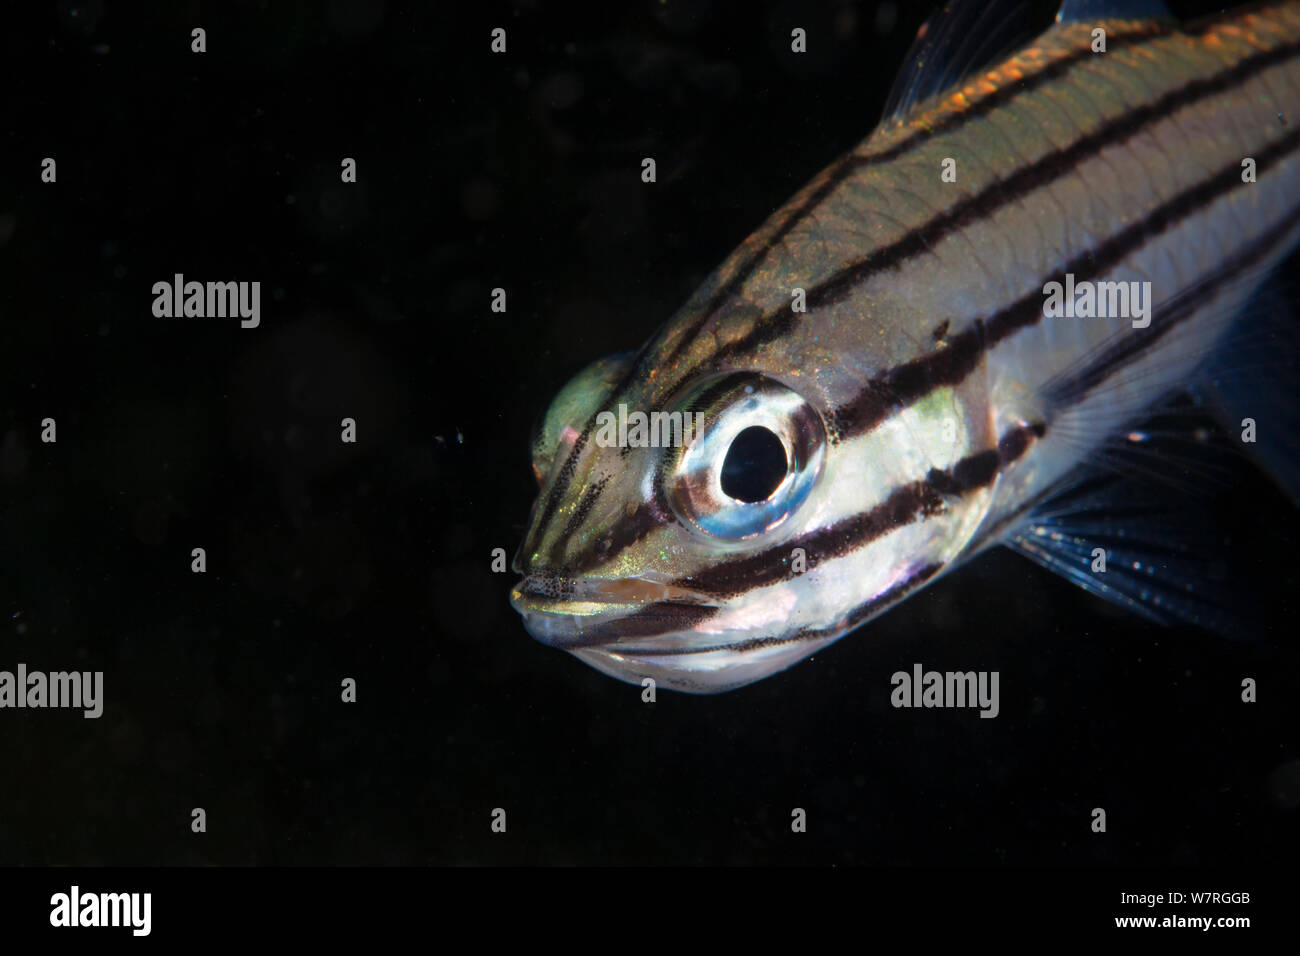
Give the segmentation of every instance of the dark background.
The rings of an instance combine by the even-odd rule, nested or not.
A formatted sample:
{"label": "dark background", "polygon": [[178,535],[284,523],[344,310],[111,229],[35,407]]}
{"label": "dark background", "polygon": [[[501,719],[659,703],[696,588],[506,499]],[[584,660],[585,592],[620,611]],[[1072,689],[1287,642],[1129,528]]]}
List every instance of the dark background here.
{"label": "dark background", "polygon": [[[660,693],[658,702],[530,639],[506,601],[515,576],[490,573],[491,549],[518,547],[534,490],[527,457],[529,428],[567,377],[598,356],[638,346],[738,242],[807,179],[870,132],[927,5],[681,2],[588,5],[320,2],[141,5],[98,1],[34,5],[41,17],[5,30],[0,212],[0,668],[104,670],[106,710],[97,722],[68,711],[0,711],[0,863],[957,863],[961,864],[1262,863],[1294,860],[1300,794],[1293,597],[1296,518],[1284,499],[1257,475],[1210,490],[1206,513],[1247,543],[1245,574],[1268,582],[1267,624],[1252,642],[1147,625],[1005,552],[961,569],[812,660],[742,691],[709,698]],[[912,665],[1001,671],[1002,715],[891,709],[889,674]],[[153,318],[151,285],[178,271],[190,278],[262,281],[262,322]],[[359,420],[359,444],[339,444],[341,417]],[[1259,678],[1260,703],[1240,703],[1241,677]],[[508,29],[508,54],[489,53],[491,27]],[[359,183],[339,183],[342,157],[357,158]],[[39,183],[42,157],[57,158],[58,184]],[[808,29],[809,53],[789,52],[792,27]],[[39,421],[57,418],[58,444],[40,444]],[[189,53],[192,27],[208,30],[208,53]],[[659,182],[640,182],[641,157],[657,158]],[[492,287],[508,289],[508,313],[488,310]],[[489,832],[493,807],[509,811],[507,835]],[[191,548],[207,548],[208,573],[190,573]],[[808,810],[808,833],[789,832],[794,806]],[[208,833],[190,832],[191,808],[207,809]],[[1108,833],[1089,831],[1094,806],[1108,810]],[[342,678],[358,681],[358,703],[340,703]]]}

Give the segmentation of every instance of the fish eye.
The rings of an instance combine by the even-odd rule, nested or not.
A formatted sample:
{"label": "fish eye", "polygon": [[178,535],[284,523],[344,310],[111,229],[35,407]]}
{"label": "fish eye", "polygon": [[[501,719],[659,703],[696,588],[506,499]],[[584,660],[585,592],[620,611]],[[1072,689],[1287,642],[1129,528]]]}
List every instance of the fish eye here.
{"label": "fish eye", "polygon": [[821,471],[826,434],[821,415],[797,392],[772,379],[752,373],[731,374],[702,381],[676,405],[701,424],[692,442],[665,460],[665,488],[674,511],[684,523],[711,538],[738,541],[766,533],[781,525],[805,503]]}
{"label": "fish eye", "polygon": [[739,433],[732,442],[723,461],[720,478],[721,490],[728,496],[743,503],[757,503],[769,498],[784,480],[788,467],[785,449],[780,440],[772,431],[761,426],[750,426]]}

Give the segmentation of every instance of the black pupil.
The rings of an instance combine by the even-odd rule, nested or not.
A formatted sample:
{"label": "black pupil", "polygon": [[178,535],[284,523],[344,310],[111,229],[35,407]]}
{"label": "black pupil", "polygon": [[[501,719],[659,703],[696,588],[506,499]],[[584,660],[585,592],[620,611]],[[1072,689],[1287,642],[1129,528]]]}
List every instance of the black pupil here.
{"label": "black pupil", "polygon": [[744,429],[734,439],[724,460],[721,473],[721,487],[724,493],[735,500],[748,503],[760,502],[770,497],[786,476],[788,466],[784,448],[777,436],[766,428],[755,426]]}

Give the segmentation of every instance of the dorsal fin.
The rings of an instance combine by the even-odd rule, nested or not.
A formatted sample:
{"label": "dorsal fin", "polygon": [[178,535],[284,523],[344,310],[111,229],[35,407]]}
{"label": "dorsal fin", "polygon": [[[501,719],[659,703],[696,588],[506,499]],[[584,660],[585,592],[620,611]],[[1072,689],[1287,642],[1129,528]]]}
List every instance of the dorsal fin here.
{"label": "dorsal fin", "polygon": [[1029,40],[1038,32],[1031,20],[1029,0],[948,0],[920,29],[908,52],[904,68],[897,79],[886,103],[882,123],[896,121],[920,102],[940,93]]}
{"label": "dorsal fin", "polygon": [[1171,20],[1175,19],[1162,0],[1064,0],[1056,17],[1057,23],[1067,23],[1108,19],[1147,20]]}
{"label": "dorsal fin", "polygon": [[[983,68],[993,64],[1032,39],[1050,24],[1036,20],[1034,0],[949,0],[918,31],[885,106],[882,123],[896,121],[919,103],[939,94]],[[1055,17],[1057,23],[1118,19],[1167,21],[1175,19],[1162,0],[1064,0]]]}

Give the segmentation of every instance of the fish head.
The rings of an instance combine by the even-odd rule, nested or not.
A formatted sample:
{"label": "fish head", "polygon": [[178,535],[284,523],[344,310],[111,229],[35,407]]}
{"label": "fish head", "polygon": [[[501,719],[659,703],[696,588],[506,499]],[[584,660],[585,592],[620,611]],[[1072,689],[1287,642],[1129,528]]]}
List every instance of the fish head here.
{"label": "fish head", "polygon": [[807,657],[932,578],[963,548],[983,514],[981,496],[955,496],[922,480],[945,453],[935,445],[960,445],[972,436],[952,434],[942,392],[887,419],[868,436],[845,441],[838,433],[833,414],[836,399],[813,378],[753,367],[696,375],[659,397],[645,383],[646,373],[625,356],[596,363],[575,377],[555,399],[533,442],[533,467],[541,489],[513,569],[523,576],[510,598],[534,639],[569,652],[616,679],[698,693],[720,692],[749,684]]}

